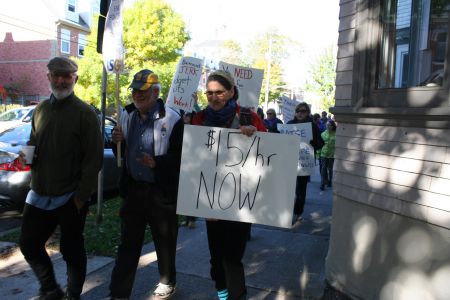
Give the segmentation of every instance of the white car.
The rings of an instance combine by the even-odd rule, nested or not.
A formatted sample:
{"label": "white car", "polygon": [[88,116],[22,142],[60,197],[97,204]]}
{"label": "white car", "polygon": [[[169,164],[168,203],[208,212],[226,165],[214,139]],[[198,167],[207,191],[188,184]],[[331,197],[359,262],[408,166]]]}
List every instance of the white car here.
{"label": "white car", "polygon": [[29,106],[18,108],[12,109],[0,114],[0,132],[2,132],[8,129],[16,126],[22,123],[31,121],[32,114],[36,106],[34,104],[33,106]]}

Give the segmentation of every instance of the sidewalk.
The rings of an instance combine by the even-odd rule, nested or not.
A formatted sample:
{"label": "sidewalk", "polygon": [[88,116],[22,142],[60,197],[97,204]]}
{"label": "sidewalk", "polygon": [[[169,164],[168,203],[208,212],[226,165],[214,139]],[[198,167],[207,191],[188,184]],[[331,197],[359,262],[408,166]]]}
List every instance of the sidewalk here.
{"label": "sidewalk", "polygon": [[[309,184],[303,222],[291,229],[283,229],[259,225],[252,225],[252,239],[248,242],[244,261],[249,299],[285,300],[296,299],[320,299],[325,288],[324,266],[328,247],[331,217],[332,190],[328,189],[323,192],[319,191],[319,177],[316,173]],[[216,292],[209,274],[209,253],[207,245],[206,228],[204,220],[198,220],[196,229],[180,228],[177,249],[177,292],[172,299],[181,300],[195,299],[200,300],[216,299]],[[7,267],[0,265],[0,299],[29,299],[32,295],[22,293],[23,289],[37,292],[37,283],[20,254],[13,255],[17,260]],[[86,300],[98,300],[107,296],[109,280],[114,263],[111,258],[91,257],[88,263],[88,272],[82,298]],[[154,247],[151,243],[144,246],[131,299],[151,299],[151,294],[158,279],[158,272]],[[65,268],[55,267],[56,273],[61,284],[65,282]],[[53,258],[58,265],[63,264],[60,254],[56,253]],[[29,281],[21,281],[24,276]]]}

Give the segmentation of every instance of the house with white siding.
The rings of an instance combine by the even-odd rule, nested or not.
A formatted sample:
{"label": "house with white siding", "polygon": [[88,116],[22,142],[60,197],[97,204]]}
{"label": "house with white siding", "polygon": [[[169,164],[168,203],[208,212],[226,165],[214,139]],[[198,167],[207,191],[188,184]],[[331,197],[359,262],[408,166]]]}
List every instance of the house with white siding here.
{"label": "house with white siding", "polygon": [[340,0],[340,20],[338,46],[335,106],[331,111],[338,121],[333,189],[333,215],[329,250],[326,262],[326,279],[333,287],[354,299],[450,299],[450,91],[448,38],[450,1],[418,0]]}

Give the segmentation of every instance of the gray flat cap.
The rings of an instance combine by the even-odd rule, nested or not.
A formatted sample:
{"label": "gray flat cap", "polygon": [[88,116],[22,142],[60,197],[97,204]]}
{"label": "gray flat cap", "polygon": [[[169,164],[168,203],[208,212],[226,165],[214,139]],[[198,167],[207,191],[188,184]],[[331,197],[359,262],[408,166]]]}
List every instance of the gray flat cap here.
{"label": "gray flat cap", "polygon": [[68,58],[64,57],[55,57],[51,59],[47,65],[49,71],[52,72],[69,73],[73,73],[77,71],[78,69],[77,63]]}

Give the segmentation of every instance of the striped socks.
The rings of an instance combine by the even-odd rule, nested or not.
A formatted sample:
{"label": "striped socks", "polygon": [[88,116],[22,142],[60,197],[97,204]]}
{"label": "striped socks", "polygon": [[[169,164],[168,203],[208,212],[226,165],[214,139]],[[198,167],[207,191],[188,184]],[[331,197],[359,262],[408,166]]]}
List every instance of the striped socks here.
{"label": "striped socks", "polygon": [[228,293],[227,289],[223,289],[225,290],[218,291],[218,296],[219,300],[227,300],[228,298]]}

